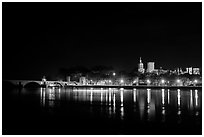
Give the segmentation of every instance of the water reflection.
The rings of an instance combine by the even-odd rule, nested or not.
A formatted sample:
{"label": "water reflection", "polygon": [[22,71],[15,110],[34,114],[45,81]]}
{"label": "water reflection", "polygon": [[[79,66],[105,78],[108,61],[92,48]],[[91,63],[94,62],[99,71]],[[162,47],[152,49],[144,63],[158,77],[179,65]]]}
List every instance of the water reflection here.
{"label": "water reflection", "polygon": [[111,90],[109,90],[109,106],[111,106]]}
{"label": "water reflection", "polygon": [[138,101],[139,105],[138,103],[139,108],[140,120],[143,121],[144,119],[143,120],[145,112],[143,111],[145,111],[146,99],[146,95],[144,93],[145,89],[143,92],[142,90],[139,94],[139,98],[138,96],[139,102]]}
{"label": "water reflection", "polygon": [[169,88],[167,94],[168,102],[168,106],[170,103],[170,97]]}
{"label": "water reflection", "polygon": [[114,92],[113,97],[113,113],[115,116],[116,112],[116,94]]}
{"label": "water reflection", "polygon": [[165,103],[165,89],[162,89],[162,122],[165,122],[166,118],[166,114]]}
{"label": "water reflection", "polygon": [[40,90],[41,100],[41,104],[44,108],[45,106],[45,92],[46,94],[45,88],[41,88]]}
{"label": "water reflection", "polygon": [[165,107],[165,96],[164,89],[162,89],[162,107]]}
{"label": "water reflection", "polygon": [[101,92],[101,106],[103,103],[103,92]]}
{"label": "water reflection", "polygon": [[151,96],[151,89],[147,89],[147,104],[148,108],[150,108]]}
{"label": "water reflection", "polygon": [[118,118],[122,120],[128,119],[130,112],[133,113],[133,117],[137,117],[141,121],[155,121],[157,116],[160,116],[162,122],[166,122],[168,117],[169,116],[173,116],[174,112],[177,117],[177,122],[180,123],[182,122],[184,113],[189,113],[195,116],[199,116],[201,108],[201,90],[183,90],[179,89],[175,90],[165,89],[157,89],[159,90],[151,89],[135,89],[129,90],[121,88],[117,89],[118,88],[111,88],[107,89],[103,88],[66,88],[68,89],[62,88],[41,88],[39,92],[40,96],[40,103],[42,107],[50,107],[48,108],[60,107],[60,102],[65,102],[69,104],[73,102],[77,104],[77,103],[86,104],[90,106],[90,113],[96,113],[97,110],[100,110],[101,113],[107,113],[109,118]]}
{"label": "water reflection", "polygon": [[137,95],[135,87],[133,90],[133,99],[134,103],[136,103],[136,99]]}
{"label": "water reflection", "polygon": [[108,92],[105,93],[106,101],[105,100],[107,106],[108,101]]}
{"label": "water reflection", "polygon": [[137,89],[134,88],[133,91],[133,100],[134,104],[133,107],[133,111],[136,112],[136,108],[137,106],[136,107],[137,95]]}
{"label": "water reflection", "polygon": [[193,93],[191,89],[190,91],[190,109],[192,112],[193,108]]}
{"label": "water reflection", "polygon": [[177,100],[178,106],[178,110],[177,114],[180,115],[181,115],[181,100],[180,89],[177,89]]}
{"label": "water reflection", "polygon": [[93,97],[93,92],[91,88],[90,98],[90,102],[92,105]]}
{"label": "water reflection", "polygon": [[124,117],[124,111],[123,98],[124,89],[122,87],[120,90],[120,96],[121,108],[120,107],[121,114],[121,118],[123,121]]}
{"label": "water reflection", "polygon": [[198,116],[199,114],[199,110],[198,112],[199,108],[199,104],[198,99],[199,101],[198,94],[198,90],[195,90],[195,108],[196,110],[195,115]]}
{"label": "water reflection", "polygon": [[147,120],[150,121],[150,114],[151,110],[150,109],[151,95],[151,89],[147,89]]}
{"label": "water reflection", "polygon": [[195,104],[197,108],[198,105],[198,90],[195,90]]}

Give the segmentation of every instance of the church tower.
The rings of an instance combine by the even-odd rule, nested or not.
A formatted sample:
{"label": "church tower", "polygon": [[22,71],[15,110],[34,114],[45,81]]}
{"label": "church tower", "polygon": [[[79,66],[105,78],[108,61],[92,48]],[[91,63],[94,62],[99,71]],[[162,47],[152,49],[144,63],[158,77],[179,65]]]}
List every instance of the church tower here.
{"label": "church tower", "polygon": [[138,72],[143,73],[144,73],[145,70],[142,62],[141,58],[140,56],[140,61],[138,65]]}

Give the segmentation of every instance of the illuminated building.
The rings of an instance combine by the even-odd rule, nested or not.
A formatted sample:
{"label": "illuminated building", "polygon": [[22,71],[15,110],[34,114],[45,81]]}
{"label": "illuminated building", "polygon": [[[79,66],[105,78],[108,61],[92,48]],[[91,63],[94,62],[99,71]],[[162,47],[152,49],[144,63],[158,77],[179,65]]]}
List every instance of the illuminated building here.
{"label": "illuminated building", "polygon": [[188,72],[191,76],[192,74],[192,72],[193,70],[191,66],[189,69],[188,67]]}
{"label": "illuminated building", "polygon": [[150,73],[154,71],[154,62],[148,62],[147,65],[147,72],[149,72]]}
{"label": "illuminated building", "polygon": [[138,72],[143,73],[144,73],[145,69],[144,70],[143,64],[140,56],[140,63],[138,65]]}
{"label": "illuminated building", "polygon": [[184,74],[183,70],[180,68],[180,74]]}
{"label": "illuminated building", "polygon": [[200,75],[200,69],[198,68],[193,68],[193,74],[196,75]]}
{"label": "illuminated building", "polygon": [[188,67],[190,68],[186,68],[186,72],[184,73],[187,73],[191,75],[193,74],[194,75],[200,75],[200,69],[198,68]]}
{"label": "illuminated building", "polygon": [[157,69],[155,69],[151,72],[158,75],[159,74],[159,70]]}
{"label": "illuminated building", "polygon": [[66,79],[67,82],[70,82],[70,76],[67,76]]}
{"label": "illuminated building", "polygon": [[45,76],[43,76],[42,81],[42,82],[46,82],[46,80]]}
{"label": "illuminated building", "polygon": [[79,83],[82,85],[86,85],[86,78],[84,77],[80,77]]}
{"label": "illuminated building", "polygon": [[158,68],[158,75],[164,74],[169,72],[168,71],[168,70],[161,69],[163,68],[161,66],[159,70]]}
{"label": "illuminated building", "polygon": [[139,81],[139,77],[136,77],[133,82],[132,84],[134,85],[138,85]]}

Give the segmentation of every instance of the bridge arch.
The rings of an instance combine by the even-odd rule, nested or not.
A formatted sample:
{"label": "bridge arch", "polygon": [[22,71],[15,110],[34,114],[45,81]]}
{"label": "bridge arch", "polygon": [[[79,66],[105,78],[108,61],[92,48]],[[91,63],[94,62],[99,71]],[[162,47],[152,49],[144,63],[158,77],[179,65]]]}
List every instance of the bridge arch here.
{"label": "bridge arch", "polygon": [[25,89],[26,88],[37,88],[41,87],[40,83],[33,81],[31,81],[24,84]]}
{"label": "bridge arch", "polygon": [[59,82],[54,82],[54,84],[56,84],[60,86],[61,87],[65,86]]}

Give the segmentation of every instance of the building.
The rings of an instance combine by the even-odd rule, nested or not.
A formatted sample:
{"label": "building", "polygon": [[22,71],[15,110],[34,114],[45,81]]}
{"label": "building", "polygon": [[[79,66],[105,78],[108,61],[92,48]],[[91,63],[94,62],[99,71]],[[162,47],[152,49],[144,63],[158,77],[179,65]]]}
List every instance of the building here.
{"label": "building", "polygon": [[188,67],[188,72],[191,76],[193,72],[193,68],[191,67],[189,69]]}
{"label": "building", "polygon": [[177,68],[177,75],[181,75],[186,73],[181,69],[183,68]]}
{"label": "building", "polygon": [[79,83],[82,85],[86,85],[86,78],[84,77],[80,77]]}
{"label": "building", "polygon": [[138,72],[143,73],[144,73],[145,70],[142,62],[141,57],[140,58],[140,63],[138,65]]}
{"label": "building", "polygon": [[184,73],[187,73],[191,75],[193,74],[194,75],[200,75],[200,69],[198,68],[188,67],[190,68],[186,68],[186,72]]}
{"label": "building", "polygon": [[148,73],[152,73],[154,70],[154,62],[148,62],[147,65],[147,71]]}
{"label": "building", "polygon": [[157,75],[159,74],[159,70],[157,69],[155,69],[151,72]]}
{"label": "building", "polygon": [[68,76],[66,78],[66,82],[70,83],[70,78],[72,77]]}
{"label": "building", "polygon": [[184,73],[187,73],[191,75],[193,74],[193,68],[191,67],[187,68],[186,67],[186,72]]}
{"label": "building", "polygon": [[196,75],[200,75],[200,69],[198,68],[193,68],[193,74]]}

